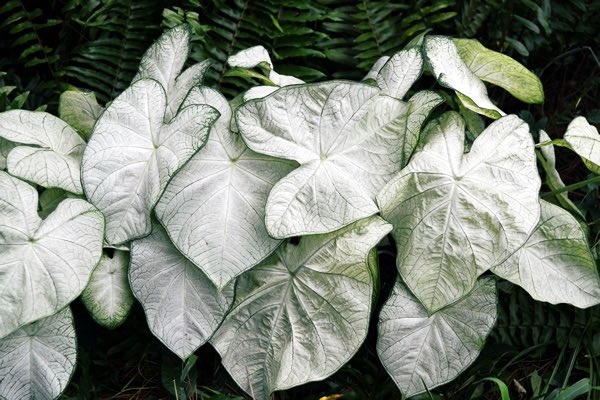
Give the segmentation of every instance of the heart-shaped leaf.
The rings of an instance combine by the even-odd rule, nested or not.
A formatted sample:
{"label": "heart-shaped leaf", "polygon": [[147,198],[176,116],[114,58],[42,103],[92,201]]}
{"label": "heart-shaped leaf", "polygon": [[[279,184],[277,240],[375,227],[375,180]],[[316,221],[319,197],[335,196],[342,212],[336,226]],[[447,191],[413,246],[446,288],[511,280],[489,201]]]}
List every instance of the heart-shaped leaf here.
{"label": "heart-shaped leaf", "polygon": [[469,153],[464,154],[464,122],[457,113],[451,112],[430,123],[425,130],[422,149],[415,154],[408,165],[381,191],[377,198],[384,218],[394,225],[393,235],[398,248],[397,265],[404,282],[431,313],[457,300],[469,292],[480,274],[502,261],[523,244],[536,225],[539,218],[539,189],[541,184],[537,169],[533,143],[526,123],[513,115],[502,118],[488,126],[474,142]]}
{"label": "heart-shaped leaf", "polygon": [[483,347],[485,340],[495,323],[497,313],[495,281],[491,278],[480,278],[471,292],[457,302],[430,315],[402,282],[397,281],[389,298],[381,310],[378,331],[377,352],[382,363],[405,397],[410,397],[434,388],[454,379],[474,361]]}
{"label": "heart-shaped leaf", "polygon": [[81,298],[83,303],[95,321],[102,326],[110,329],[114,329],[123,323],[129,314],[134,301],[128,280],[129,252],[116,250],[111,258],[104,253],[91,276],[89,282],[85,289],[82,293]]}
{"label": "heart-shaped leaf", "polygon": [[368,263],[370,250],[392,229],[380,217],[371,216],[333,233],[303,237],[298,245],[286,241],[271,257],[238,278],[235,305],[211,341],[222,357],[223,364],[237,383],[255,399],[268,400],[273,391],[285,389],[311,381],[323,379],[335,372],[353,356],[366,337],[371,309],[373,283]]}
{"label": "heart-shaped leaf", "polygon": [[160,83],[166,92],[167,102],[164,114],[164,122],[169,122],[177,113],[181,105],[191,88],[200,83],[212,63],[207,60],[192,66],[180,73],[189,54],[191,35],[191,28],[185,24],[181,24],[164,32],[155,43],[148,48],[141,60],[138,72],[132,82],[142,79],[153,79]]}
{"label": "heart-shaped leaf", "polygon": [[18,399],[31,399],[50,400],[58,398],[65,389],[74,371],[76,362],[76,337],[71,310],[67,307],[58,313],[25,326],[0,340],[0,398],[9,400]]}
{"label": "heart-shaped leaf", "polygon": [[252,151],[245,145],[239,136],[230,130],[231,110],[225,98],[215,90],[208,88],[201,88],[193,91],[194,103],[213,105],[221,114],[206,144],[177,174],[170,182],[156,207],[156,214],[179,250],[192,261],[221,289],[238,275],[260,262],[275,250],[281,241],[269,237],[264,222],[267,197],[274,184],[296,167],[296,163],[259,154]]}
{"label": "heart-shaped leaf", "polygon": [[167,347],[181,358],[186,359],[210,338],[222,321],[233,300],[233,285],[227,286],[220,292],[200,270],[176,250],[161,227],[156,224],[150,236],[132,242],[130,270],[129,274],[132,291],[144,308],[150,329]]}
{"label": "heart-shaped leaf", "polygon": [[148,79],[137,81],[114,100],[96,123],[93,134],[85,151],[82,163],[84,187],[88,199],[102,211],[106,218],[106,238],[109,244],[119,244],[148,234],[151,230],[150,213],[169,180],[175,173],[205,142],[210,128],[219,115],[215,109],[206,105],[184,103],[179,112],[168,124],[163,123],[167,102],[165,92],[158,82]]}
{"label": "heart-shaped leaf", "polygon": [[382,67],[376,75],[376,82],[384,94],[400,99],[404,97],[412,85],[421,75],[423,68],[423,58],[419,48],[415,47],[400,51],[393,55]]}
{"label": "heart-shaped leaf", "polygon": [[515,60],[503,54],[487,49],[478,41],[474,39],[452,39],[457,48],[459,56],[469,69],[480,79],[501,87],[506,90],[518,99],[527,103],[544,103],[544,94],[541,82],[537,76]]}
{"label": "heart-shaped leaf", "polygon": [[494,119],[496,119],[505,114],[497,107],[492,103],[488,96],[487,90],[483,82],[474,74],[460,57],[457,47],[450,38],[439,36],[426,36],[424,40],[423,46],[425,58],[429,67],[433,74],[440,84],[456,91],[459,98],[465,107]]}
{"label": "heart-shaped leaf", "polygon": [[259,153],[297,161],[302,164],[274,186],[269,196],[266,207],[266,226],[271,236],[279,238],[310,234],[330,232],[378,212],[374,199],[376,192],[400,170],[403,156],[402,145],[406,131],[403,127],[408,108],[407,104],[391,97],[379,95],[380,91],[371,85],[341,81],[332,82],[285,87],[262,99],[249,101],[238,108],[237,119],[239,129],[248,147]]}
{"label": "heart-shaped leaf", "polygon": [[98,262],[101,254],[104,225],[102,214],[90,204],[80,199],[67,199],[61,202],[57,208],[49,217],[42,221],[36,212],[38,198],[36,189],[0,170],[0,255],[0,338],[33,321],[54,314],[75,299],[84,289],[91,273]]}
{"label": "heart-shaped leaf", "polygon": [[25,146],[17,146],[9,152],[6,163],[8,171],[13,175],[46,187],[55,187],[79,194],[83,193],[80,177],[80,165],[85,143],[73,128],[60,119],[48,113],[19,110],[12,110],[0,114],[0,137],[12,142],[25,144]]}
{"label": "heart-shaped leaf", "polygon": [[594,260],[590,251],[586,237],[580,225],[570,213],[541,199],[541,214],[540,223],[522,247],[504,262],[492,269],[495,274],[524,288],[534,299],[554,304],[561,303],[568,303],[580,308],[585,308],[600,303],[600,282]]}

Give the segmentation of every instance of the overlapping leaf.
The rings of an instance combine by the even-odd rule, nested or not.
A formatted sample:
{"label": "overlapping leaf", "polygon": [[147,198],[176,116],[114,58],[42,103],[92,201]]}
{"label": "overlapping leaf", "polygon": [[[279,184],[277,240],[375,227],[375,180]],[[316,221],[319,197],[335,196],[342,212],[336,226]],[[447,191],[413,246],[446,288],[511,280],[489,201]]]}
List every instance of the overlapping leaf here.
{"label": "overlapping leaf", "polygon": [[400,168],[404,155],[402,144],[405,140],[407,104],[391,97],[382,95],[376,87],[364,84],[339,81],[285,87],[263,99],[253,100],[241,105],[236,115],[240,131],[250,149],[263,154],[298,161],[301,165],[274,186],[269,196],[266,207],[266,226],[272,236],[279,238],[308,234],[330,232],[378,212],[374,199],[376,193]]}
{"label": "overlapping leaf", "polygon": [[0,398],[10,400],[15,399],[29,399],[50,400],[58,398],[66,387],[74,371],[76,362],[76,340],[73,317],[68,307],[56,314],[25,326],[0,340]]}
{"label": "overlapping leaf", "polygon": [[534,299],[554,304],[561,303],[568,303],[580,308],[585,308],[600,303],[600,283],[595,263],[589,248],[586,237],[579,224],[569,213],[561,208],[542,200],[540,223],[522,247],[504,262],[492,269],[495,274],[524,288]]}
{"label": "overlapping leaf", "polygon": [[397,52],[385,63],[376,75],[376,82],[384,94],[400,99],[404,97],[414,82],[420,77],[423,67],[423,59],[420,49],[415,47]]}
{"label": "overlapping leaf", "polygon": [[522,65],[510,57],[486,48],[478,41],[474,39],[452,39],[457,48],[459,56],[470,70],[480,79],[501,87],[506,90],[518,99],[527,103],[544,103],[544,94],[542,85],[538,77]]}
{"label": "overlapping leaf", "polygon": [[466,107],[474,111],[495,119],[505,114],[496,106],[492,103],[488,96],[487,90],[483,82],[474,74],[460,57],[457,47],[450,38],[439,36],[426,36],[424,40],[423,46],[425,58],[431,71],[440,84],[456,91],[459,98]]}
{"label": "overlapping leaf", "polygon": [[191,88],[200,83],[210,66],[210,61],[203,61],[192,66],[180,73],[189,54],[191,35],[191,29],[188,25],[182,24],[168,30],[161,35],[158,40],[149,47],[142,58],[138,72],[132,82],[141,79],[153,79],[160,83],[166,93],[167,102],[164,117],[166,123],[176,116],[178,110]]}
{"label": "overlapping leaf", "polygon": [[0,137],[12,142],[23,144],[14,148],[9,152],[6,162],[8,170],[11,174],[46,187],[57,187],[78,194],[82,194],[82,187],[80,179],[80,165],[85,143],[79,136],[76,131],[59,118],[44,112],[36,112],[21,110],[11,110],[0,114]]}
{"label": "overlapping leaf", "polygon": [[1,137],[0,138],[0,170],[6,170],[7,166],[7,158],[9,153],[13,148],[17,146],[18,145]]}
{"label": "overlapping leaf", "polygon": [[129,274],[132,291],[144,308],[150,329],[167,347],[181,358],[186,359],[200,346],[209,339],[220,324],[233,300],[233,285],[227,286],[220,292],[200,270],[176,250],[161,227],[155,224],[151,235],[133,242],[131,252],[131,264]]}
{"label": "overlapping leaf", "polygon": [[398,247],[397,265],[404,282],[431,313],[459,299],[471,290],[478,276],[507,257],[521,246],[535,227],[539,218],[538,194],[540,186],[532,140],[526,124],[513,114],[491,124],[474,142],[469,153],[464,154],[464,122],[457,113],[446,113],[439,119],[429,124],[425,131],[422,149],[414,155],[407,167],[383,188],[377,198],[383,217],[394,225],[393,235]]}
{"label": "overlapping leaf", "polygon": [[99,324],[110,329],[116,328],[126,320],[134,301],[127,277],[128,275],[129,252],[116,250],[111,258],[105,254],[103,254],[97,266],[94,270],[91,276],[88,284],[82,293],[82,302],[88,310],[95,321]]}
{"label": "overlapping leaf", "polygon": [[588,168],[596,173],[600,173],[600,135],[597,129],[593,125],[589,124],[585,117],[575,117],[568,126],[566,133],[564,135],[564,139],[577,154],[581,157]]}
{"label": "overlapping leaf", "polygon": [[243,142],[239,136],[230,130],[231,110],[225,98],[213,89],[199,88],[193,92],[193,103],[213,105],[222,114],[212,130],[207,143],[177,174],[170,182],[156,208],[156,214],[176,246],[183,254],[201,268],[216,286],[221,289],[236,276],[260,262],[275,250],[281,241],[269,237],[264,222],[267,197],[274,184],[287,174],[296,166],[295,162],[275,158],[252,152]]}
{"label": "overlapping leaf", "polygon": [[59,104],[59,117],[66,122],[80,133],[84,138],[88,139],[92,132],[94,124],[104,109],[99,105],[93,92],[83,92],[76,90],[69,90],[61,93]]}
{"label": "overlapping leaf", "polygon": [[497,315],[495,281],[490,278],[480,278],[472,291],[459,301],[431,315],[401,282],[397,281],[389,298],[382,309],[378,329],[377,352],[384,366],[404,395],[410,397],[448,382],[455,378],[474,361],[483,347],[485,340],[495,323]]}
{"label": "overlapping leaf", "polygon": [[91,273],[101,256],[104,225],[102,215],[90,204],[80,199],[68,199],[61,202],[57,208],[49,217],[42,221],[36,212],[38,196],[36,189],[0,170],[0,264],[0,338],[33,321],[53,314],[63,308],[79,295],[85,287]]}
{"label": "overlapping leaf", "polygon": [[287,241],[271,257],[238,278],[234,307],[211,341],[221,355],[223,363],[236,382],[256,399],[267,400],[273,391],[285,389],[311,381],[323,379],[338,370],[357,350],[366,336],[371,310],[373,283],[368,263],[370,250],[392,229],[381,218],[374,216],[362,220],[333,233],[303,237],[298,246]]}
{"label": "overlapping leaf", "polygon": [[102,211],[106,218],[106,239],[111,244],[116,244],[147,235],[151,230],[150,213],[169,180],[182,165],[205,143],[210,127],[220,114],[210,106],[184,102],[177,115],[168,123],[164,123],[167,101],[164,89],[156,80],[142,79],[134,83],[112,102],[95,125],[94,132],[85,151],[82,166],[85,192],[90,201]]}

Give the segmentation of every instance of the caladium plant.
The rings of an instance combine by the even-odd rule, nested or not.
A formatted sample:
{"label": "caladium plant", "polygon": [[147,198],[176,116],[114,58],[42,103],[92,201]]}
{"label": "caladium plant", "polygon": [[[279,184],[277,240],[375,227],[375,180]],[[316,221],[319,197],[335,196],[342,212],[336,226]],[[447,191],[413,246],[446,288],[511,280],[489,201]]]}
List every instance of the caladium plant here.
{"label": "caladium plant", "polygon": [[[278,73],[266,50],[258,45],[230,57],[233,73],[259,83],[232,100],[201,84],[209,60],[182,70],[189,50],[190,29],[182,25],[165,32],[145,53],[133,83],[104,109],[89,92],[69,91],[61,95],[60,119],[47,113],[14,110],[0,114],[0,215],[0,396],[4,399],[53,399],[63,391],[74,369],[76,349],[70,303],[78,295],[100,325],[113,329],[125,320],[135,298],[142,304],[151,332],[184,361],[208,341],[221,353],[223,364],[240,387],[255,399],[268,400],[272,392],[326,378],[346,363],[363,343],[370,324],[378,323],[377,354],[405,397],[413,396],[452,380],[475,360],[496,320],[496,279],[502,278],[526,289],[536,300],[587,307],[600,303],[600,281],[578,209],[565,193],[557,193],[555,205],[540,199],[541,181],[535,158],[539,158],[549,189],[559,192],[564,186],[555,168],[554,145],[566,146],[578,153],[593,172],[600,165],[599,134],[582,116],[572,121],[564,140],[550,140],[542,130],[537,147],[527,124],[515,115],[507,115],[490,100],[484,81],[501,87],[525,102],[543,102],[540,80],[515,61],[472,40],[430,36],[400,52],[381,58],[362,82],[336,81],[309,83]],[[374,310],[379,278],[377,246],[390,233],[398,248],[394,286],[381,310]],[[411,87],[426,71],[455,94],[454,111],[441,110],[443,96],[431,90],[411,92]],[[486,126],[478,114],[495,120]]]}

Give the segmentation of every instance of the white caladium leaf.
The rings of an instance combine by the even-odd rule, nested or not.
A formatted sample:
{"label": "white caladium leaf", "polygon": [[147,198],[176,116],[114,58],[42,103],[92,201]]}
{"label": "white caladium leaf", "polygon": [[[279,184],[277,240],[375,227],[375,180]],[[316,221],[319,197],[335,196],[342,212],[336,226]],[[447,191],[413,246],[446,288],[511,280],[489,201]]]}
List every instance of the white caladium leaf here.
{"label": "white caladium leaf", "polygon": [[163,33],[156,42],[149,47],[142,58],[138,72],[132,82],[142,79],[153,79],[159,82],[166,92],[167,102],[164,118],[166,123],[174,118],[190,89],[201,82],[212,63],[207,60],[192,66],[180,73],[189,54],[191,35],[191,29],[187,24],[182,24],[168,30]]}
{"label": "white caladium leaf", "polygon": [[94,124],[104,109],[103,107],[99,105],[93,92],[84,92],[77,90],[67,90],[61,94],[59,104],[59,117],[78,131],[84,138],[88,139],[92,132]]}
{"label": "white caladium leaf", "polygon": [[469,68],[460,57],[457,47],[450,38],[439,36],[425,36],[423,47],[425,58],[431,71],[440,84],[456,91],[461,102],[468,108],[474,111],[495,119],[505,114],[497,107],[489,99],[485,85]]}
{"label": "white caladium leaf", "polygon": [[370,251],[392,228],[380,218],[374,215],[333,233],[303,237],[298,246],[286,241],[271,257],[238,278],[234,306],[211,341],[222,357],[223,365],[238,384],[255,399],[268,400],[273,391],[285,389],[312,381],[324,379],[336,371],[353,356],[366,337],[371,311],[373,283],[368,261]]}
{"label": "white caladium leaf", "polygon": [[568,303],[580,308],[585,308],[600,303],[600,282],[594,260],[590,251],[586,237],[579,223],[570,213],[559,207],[541,200],[541,214],[540,223],[523,246],[504,262],[492,269],[495,274],[524,288],[534,299],[554,304],[561,303]]}
{"label": "white caladium leaf", "polygon": [[98,264],[94,270],[91,276],[88,284],[82,293],[81,298],[83,303],[94,320],[102,326],[110,329],[114,329],[123,323],[129,314],[134,301],[128,280],[129,252],[116,250],[111,258],[107,254],[103,254]]}
{"label": "white caladium leaf", "polygon": [[90,275],[101,255],[104,223],[101,213],[84,200],[74,199],[64,200],[50,216],[42,221],[37,214],[37,191],[28,184],[0,171],[0,255],[0,338],[25,325],[40,318],[51,315],[63,308],[78,296],[86,286]]}
{"label": "white caladium leaf", "polygon": [[362,81],[372,80],[376,80],[380,70],[387,63],[390,58],[390,56],[381,56],[374,64],[369,71],[365,76]]}
{"label": "white caladium leaf", "polygon": [[403,283],[397,281],[389,298],[381,310],[378,328],[377,352],[382,363],[405,397],[410,397],[434,388],[454,379],[476,359],[496,321],[497,313],[495,281],[491,278],[480,278],[471,292],[457,302],[430,315]]}
{"label": "white caladium leaf", "polygon": [[113,101],[97,122],[92,136],[85,150],[82,164],[84,187],[88,199],[102,211],[106,218],[106,239],[111,244],[119,244],[135,238],[147,235],[151,230],[150,213],[169,180],[175,173],[205,142],[210,128],[219,114],[215,109],[207,105],[190,104],[185,102],[176,116],[168,123],[163,123],[167,104],[165,92],[158,82],[148,79],[137,81]]}
{"label": "white caladium leaf", "polygon": [[150,329],[167,347],[181,358],[186,359],[210,338],[222,321],[233,300],[233,285],[229,285],[220,292],[200,270],[176,250],[161,227],[156,224],[153,228],[152,234],[142,239],[132,242],[131,263],[129,274],[132,291],[144,308]]}
{"label": "white caladium leaf", "polygon": [[401,169],[400,161],[404,157],[402,148],[405,132],[403,120],[408,110],[408,104],[391,97],[380,95],[377,87],[342,80],[282,88],[264,99],[252,100],[239,107],[236,115],[239,129],[248,147],[259,153],[297,161],[302,165],[273,186],[266,205],[266,227],[273,237],[280,238],[309,234],[330,232],[378,212],[374,199],[379,189]]}
{"label": "white caladium leaf", "polygon": [[240,136],[230,131],[231,109],[225,98],[215,90],[208,88],[199,88],[193,92],[193,103],[213,105],[221,114],[206,144],[177,174],[170,182],[156,207],[156,214],[179,250],[192,261],[221,289],[238,275],[257,264],[273,252],[280,242],[268,235],[264,222],[267,197],[274,184],[298,165],[294,162],[275,158],[253,152],[245,145]]}
{"label": "white caladium leaf", "polygon": [[11,110],[0,114],[0,137],[15,143],[25,144],[22,146],[17,146],[9,152],[7,159],[8,171],[13,175],[46,187],[55,187],[79,194],[83,193],[80,177],[80,165],[85,143],[73,128],[60,119],[48,113],[19,110]]}
{"label": "white caladium leaf", "polygon": [[17,144],[7,140],[0,137],[0,170],[6,170],[7,166],[7,158],[9,153],[13,148],[17,146]]}
{"label": "white caladium leaf", "polygon": [[544,94],[541,82],[537,76],[515,60],[503,54],[487,49],[478,41],[474,39],[452,39],[457,48],[459,56],[469,69],[480,79],[501,87],[506,90],[518,99],[527,103],[544,103]]}
{"label": "white caladium leaf", "polygon": [[242,50],[228,58],[227,62],[230,66],[235,67],[250,69],[250,68],[261,67],[266,71],[269,80],[278,86],[285,86],[295,84],[301,84],[305,82],[292,76],[282,75],[274,71],[274,67],[270,57],[266,49],[262,46],[255,46]]}
{"label": "white caladium leaf", "polygon": [[[560,176],[556,168],[556,158],[553,144],[546,144],[539,149],[542,155],[542,156],[539,160],[546,173],[546,183],[551,190],[556,190],[566,187]],[[584,220],[585,218],[581,211],[568,197],[568,192],[562,192],[555,195],[561,206],[570,211]],[[539,135],[539,142],[542,143],[550,141],[551,139],[544,130],[540,130]]]}
{"label": "white caladium leaf", "polygon": [[21,399],[50,400],[58,398],[65,389],[74,371],[76,363],[76,338],[73,318],[70,309],[67,307],[58,313],[25,326],[0,340],[0,399],[12,400]]}
{"label": "white caladium leaf", "polygon": [[389,59],[377,74],[376,79],[378,85],[384,94],[400,99],[404,97],[412,85],[421,75],[423,68],[423,58],[419,48],[416,47],[399,51]]}
{"label": "white caladium leaf", "polygon": [[585,117],[575,117],[568,126],[565,134],[564,135],[564,139],[571,147],[583,160],[589,169],[596,173],[600,173],[600,135],[596,127],[588,123]]}
{"label": "white caladium leaf", "polygon": [[513,115],[502,118],[488,126],[474,142],[469,153],[464,154],[464,122],[457,113],[450,112],[426,126],[422,149],[415,154],[408,165],[377,196],[383,217],[394,225],[393,235],[398,247],[397,265],[404,282],[431,313],[459,299],[471,290],[478,276],[488,269],[502,261],[523,244],[538,222],[540,210],[538,198],[541,183],[538,175],[533,143],[526,123]]}

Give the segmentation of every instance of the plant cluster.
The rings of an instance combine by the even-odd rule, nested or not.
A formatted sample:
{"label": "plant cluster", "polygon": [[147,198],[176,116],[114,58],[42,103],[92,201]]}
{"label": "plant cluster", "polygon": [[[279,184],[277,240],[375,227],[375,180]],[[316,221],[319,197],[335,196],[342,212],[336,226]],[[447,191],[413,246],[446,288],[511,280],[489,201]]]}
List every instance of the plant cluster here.
{"label": "plant cluster", "polygon": [[[331,376],[355,354],[367,335],[379,289],[377,245],[391,237],[396,247],[397,278],[377,320],[379,358],[403,394],[409,398],[452,380],[476,359],[497,317],[496,276],[523,287],[534,299],[584,308],[600,303],[600,282],[584,228],[555,168],[554,145],[568,147],[582,158],[591,171],[600,171],[600,134],[582,116],[572,121],[563,140],[551,140],[542,130],[537,145],[527,124],[516,115],[507,115],[489,99],[484,81],[499,86],[526,103],[541,103],[544,98],[540,80],[520,64],[469,39],[422,36],[392,56],[380,58],[362,81],[335,80],[311,84],[276,71],[267,51],[258,45],[229,56],[226,62],[239,73],[262,81],[231,100],[202,83],[211,65],[205,60],[184,69],[193,33],[187,25],[178,25],[164,33],[145,53],[130,86],[103,108],[92,94],[71,90],[61,94],[59,118],[43,111],[8,110],[0,114],[0,168],[0,260],[0,399],[57,398],[66,387],[76,365],[76,338],[69,304],[79,296],[98,324],[112,329],[124,322],[136,298],[143,306],[151,332],[184,361],[209,341],[221,355],[223,365],[240,387],[255,399],[269,399],[272,393]],[[410,91],[425,70],[452,93],[457,111],[440,112],[444,98],[432,90]],[[541,199],[538,160],[557,204]],[[486,127],[482,116],[495,120]]]}

